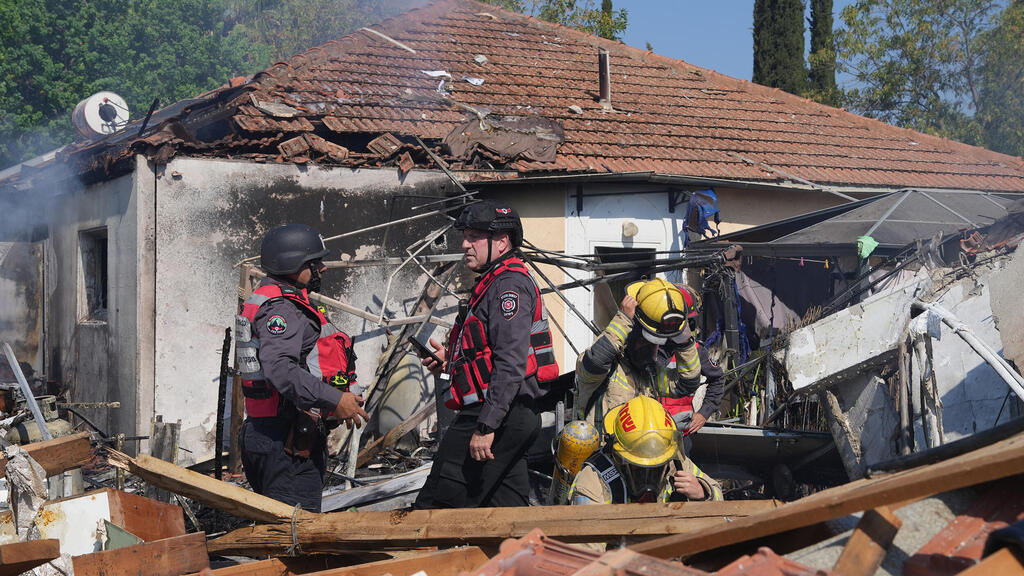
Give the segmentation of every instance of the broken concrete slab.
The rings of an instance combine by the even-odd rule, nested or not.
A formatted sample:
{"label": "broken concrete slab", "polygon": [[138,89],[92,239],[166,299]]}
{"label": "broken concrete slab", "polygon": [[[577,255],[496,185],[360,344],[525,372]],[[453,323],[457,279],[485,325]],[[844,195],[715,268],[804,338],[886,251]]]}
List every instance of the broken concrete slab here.
{"label": "broken concrete slab", "polygon": [[887,461],[897,456],[895,438],[899,431],[900,419],[885,381],[872,372],[857,376],[819,392],[820,401],[825,410],[834,441],[850,479],[862,478],[866,469],[875,463]]}
{"label": "broken concrete slab", "polygon": [[782,351],[782,359],[795,392],[815,386],[824,386],[847,379],[891,358],[903,336],[911,315],[911,305],[928,284],[928,279],[920,277],[889,292],[877,294],[861,303],[849,307],[790,333],[788,346]]}

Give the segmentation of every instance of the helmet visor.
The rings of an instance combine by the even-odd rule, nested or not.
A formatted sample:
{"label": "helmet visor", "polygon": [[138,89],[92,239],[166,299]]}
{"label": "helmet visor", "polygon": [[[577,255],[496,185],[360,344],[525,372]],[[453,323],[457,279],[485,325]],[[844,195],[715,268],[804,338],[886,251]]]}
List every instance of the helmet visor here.
{"label": "helmet visor", "polygon": [[627,461],[622,461],[621,469],[626,482],[632,500],[654,501],[665,487],[669,461],[655,466],[644,466]]}

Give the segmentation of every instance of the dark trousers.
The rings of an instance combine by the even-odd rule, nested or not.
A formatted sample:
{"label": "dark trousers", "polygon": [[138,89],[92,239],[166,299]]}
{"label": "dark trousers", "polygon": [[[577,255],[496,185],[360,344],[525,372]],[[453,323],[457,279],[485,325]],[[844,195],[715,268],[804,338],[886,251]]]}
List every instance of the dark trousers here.
{"label": "dark trousers", "polygon": [[327,457],[326,441],[321,436],[318,448],[313,450],[310,458],[295,457],[284,452],[284,445],[291,423],[277,418],[246,419],[239,433],[239,442],[244,470],[247,479],[255,492],[293,506],[299,504],[307,511],[320,512]]}
{"label": "dark trousers", "polygon": [[537,437],[540,427],[540,416],[529,406],[521,402],[514,402],[502,426],[496,431],[491,450],[494,456],[493,460],[478,462],[469,455],[469,442],[477,427],[478,410],[461,412],[446,432],[436,453],[430,473],[414,504],[415,509],[525,506],[529,504],[529,482],[526,453]]}

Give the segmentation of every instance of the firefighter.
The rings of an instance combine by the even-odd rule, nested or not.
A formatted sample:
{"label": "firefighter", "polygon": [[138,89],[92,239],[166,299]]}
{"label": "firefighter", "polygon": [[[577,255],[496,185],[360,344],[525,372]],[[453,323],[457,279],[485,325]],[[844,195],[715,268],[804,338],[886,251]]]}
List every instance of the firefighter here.
{"label": "firefighter", "polygon": [[[594,344],[579,357],[576,374],[577,394],[577,418],[590,420],[599,427],[603,417],[611,408],[622,404],[639,395],[648,395],[659,399],[684,435],[696,433],[719,407],[724,393],[724,372],[696,342],[694,335],[700,302],[695,292],[687,286],[679,287],[661,278],[629,284],[619,310]],[[704,381],[707,385],[702,404],[695,406],[694,397]]]}
{"label": "firefighter", "polygon": [[244,304],[240,315],[236,317],[236,350],[247,417],[240,431],[239,443],[246,477],[256,492],[291,505],[301,505],[302,509],[319,512],[327,457],[326,438],[329,417],[334,421],[358,426],[369,418],[362,407],[364,398],[348,390],[355,381],[355,357],[349,337],[330,322],[322,310],[313,306],[308,299],[308,291],[319,291],[327,251],[317,230],[302,224],[289,224],[272,229],[266,234],[261,245],[261,267],[268,275]]}
{"label": "firefighter", "polygon": [[716,481],[705,474],[679,450],[679,434],[674,421],[659,402],[649,397],[640,396],[607,413],[604,419],[604,428],[609,437],[605,448],[594,453],[584,464],[570,488],[570,502],[575,505],[581,504],[724,500],[721,489]]}
{"label": "firefighter", "polygon": [[517,253],[522,241],[522,225],[516,212],[507,203],[484,201],[465,207],[454,226],[463,233],[462,247],[467,267],[480,274],[467,301],[463,301],[445,347],[432,338],[430,342],[442,363],[427,357],[422,364],[439,376],[439,386],[446,386],[445,405],[457,411],[457,416],[442,437],[429,476],[416,501],[415,508],[449,508],[528,505],[529,483],[526,452],[540,431],[540,417],[533,404],[541,395],[540,383],[558,376],[540,291]]}

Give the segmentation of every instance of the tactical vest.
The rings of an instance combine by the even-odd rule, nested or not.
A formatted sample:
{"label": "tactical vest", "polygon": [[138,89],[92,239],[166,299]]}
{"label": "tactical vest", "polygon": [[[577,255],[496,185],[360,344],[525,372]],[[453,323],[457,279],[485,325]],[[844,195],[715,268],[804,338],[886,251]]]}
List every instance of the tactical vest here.
{"label": "tactical vest", "polygon": [[535,376],[541,384],[558,378],[559,370],[553,352],[551,335],[539,288],[522,261],[513,257],[503,261],[486,273],[475,285],[465,313],[459,315],[450,333],[448,343],[449,359],[447,374],[451,381],[451,386],[445,396],[445,404],[449,409],[458,410],[483,401],[492,376],[491,346],[487,339],[486,327],[475,313],[475,308],[498,276],[506,272],[522,273],[532,280],[535,289],[536,303],[531,330],[525,378]]}
{"label": "tactical vest", "polygon": [[347,387],[356,382],[354,367],[355,356],[349,336],[334,326],[321,311],[311,305],[305,295],[305,291],[299,291],[287,285],[267,284],[256,289],[250,297],[243,303],[242,312],[236,316],[235,330],[236,340],[236,355],[241,379],[246,412],[251,417],[277,417],[281,401],[279,392],[265,380],[259,358],[260,340],[253,335],[252,324],[260,307],[273,299],[284,298],[294,303],[302,310],[320,323],[320,332],[317,342],[304,359],[308,371],[314,376],[336,387]]}

